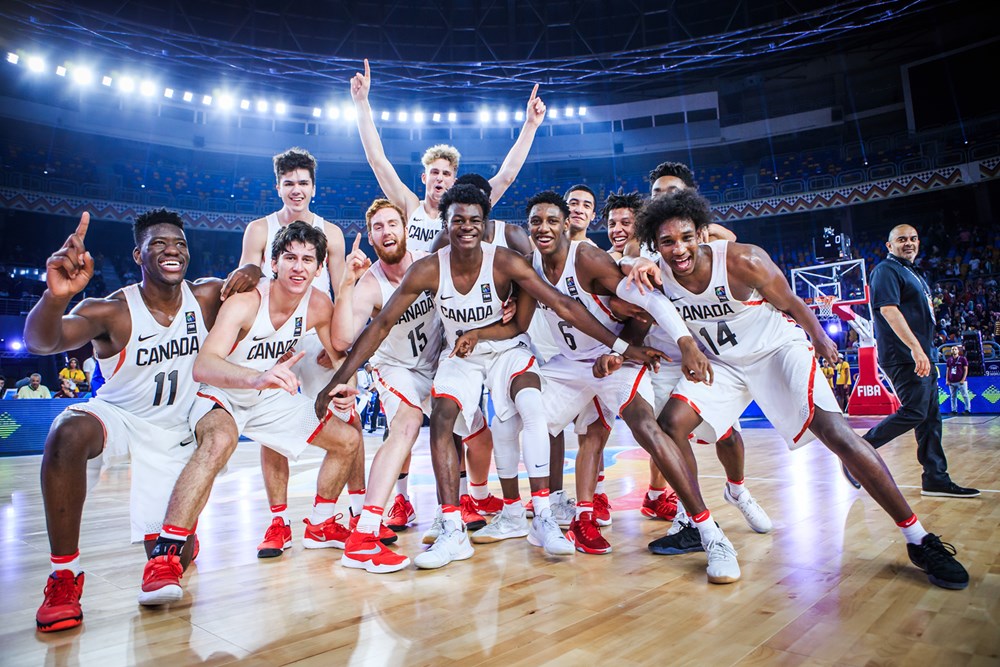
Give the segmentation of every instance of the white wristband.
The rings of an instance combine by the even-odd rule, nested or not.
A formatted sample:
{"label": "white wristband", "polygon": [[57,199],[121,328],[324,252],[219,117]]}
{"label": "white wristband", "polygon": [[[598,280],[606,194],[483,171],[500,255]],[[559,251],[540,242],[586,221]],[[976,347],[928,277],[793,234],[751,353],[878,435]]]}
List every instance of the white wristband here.
{"label": "white wristband", "polygon": [[616,353],[620,355],[624,355],[628,348],[629,344],[621,338],[617,338],[612,346],[612,350]]}

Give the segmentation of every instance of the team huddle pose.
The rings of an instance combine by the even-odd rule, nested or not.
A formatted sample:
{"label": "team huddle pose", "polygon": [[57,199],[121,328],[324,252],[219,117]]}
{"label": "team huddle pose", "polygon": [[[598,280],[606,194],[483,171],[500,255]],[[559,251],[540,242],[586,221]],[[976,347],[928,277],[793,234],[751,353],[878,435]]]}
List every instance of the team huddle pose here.
{"label": "team huddle pose", "polygon": [[[247,226],[240,265],[225,279],[186,280],[190,255],[180,215],[159,209],[137,217],[133,232],[142,280],[101,299],[86,299],[66,314],[66,307],[92,278],[95,265],[85,245],[89,214],[46,264],[47,289],[26,319],[25,339],[34,354],[53,354],[92,343],[107,380],[98,397],[70,407],[54,421],[46,441],[41,476],[53,568],[35,622],[44,633],[74,627],[83,621],[79,535],[83,505],[104,464],[129,457],[132,463],[131,540],[145,542],[148,558],[139,592],[139,604],[156,607],[181,599],[184,569],[198,553],[197,519],[242,434],[260,443],[264,483],[273,516],[257,556],[278,558],[293,542],[287,507],[288,465],[312,445],[323,450],[311,516],[305,519],[304,547],[342,549],[341,565],[380,574],[407,568],[411,557],[387,547],[416,519],[406,486],[409,456],[427,414],[438,507],[423,541],[430,546],[412,559],[418,569],[436,569],[474,556],[474,546],[522,537],[552,556],[610,553],[613,547],[600,532],[611,521],[601,465],[610,425],[619,416],[652,461],[643,515],[673,521],[668,533],[648,545],[655,555],[705,551],[708,582],[723,584],[741,579],[736,549],[712,517],[700,490],[691,439],[714,443],[727,477],[723,498],[738,508],[753,531],[769,532],[773,523],[744,485],[739,417],[753,399],[792,449],[819,438],[902,529],[910,559],[938,587],[966,588],[969,576],[947,544],[921,526],[876,450],[852,431],[815,360],[836,358],[837,348],[767,254],[713,222],[686,166],[665,162],[650,174],[651,198],[613,193],[604,206],[611,253],[585,239],[597,211],[596,195],[582,184],[565,193],[539,192],[527,202],[524,227],[489,218],[493,205],[516,178],[546,109],[535,88],[528,99],[525,125],[495,177],[457,176],[459,151],[435,145],[424,154],[423,200],[403,185],[381,146],[368,103],[372,75],[367,62],[351,83],[363,148],[384,193],[366,212],[366,236],[377,257],[373,263],[360,249],[360,233],[347,254],[342,231],[308,210],[315,191],[316,160],[299,148],[275,156],[276,187],[282,209]],[[351,379],[369,359],[382,397],[389,429],[364,481],[364,449]],[[574,504],[562,490],[562,432],[572,422],[580,435]],[[351,520],[344,526],[335,506],[345,485],[350,493]],[[503,499],[492,497],[486,482],[492,451]],[[496,412],[490,425],[480,408],[483,389],[489,391]],[[531,497],[523,503],[517,475],[523,462]]]}

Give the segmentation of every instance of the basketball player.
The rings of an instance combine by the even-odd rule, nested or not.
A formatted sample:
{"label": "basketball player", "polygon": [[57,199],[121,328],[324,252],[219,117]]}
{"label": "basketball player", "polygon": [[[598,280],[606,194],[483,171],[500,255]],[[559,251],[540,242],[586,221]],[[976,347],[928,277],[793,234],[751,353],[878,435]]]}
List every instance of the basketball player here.
{"label": "basketball player", "polygon": [[[371,85],[370,65],[365,58],[365,72],[355,74],[351,81],[351,92],[355,105],[359,131],[366,156],[380,186],[388,199],[401,207],[406,212],[409,250],[430,250],[432,242],[442,228],[438,208],[442,195],[455,183],[460,155],[455,147],[442,144],[430,147],[421,158],[425,169],[420,178],[426,187],[423,201],[403,183],[387,158],[373,120],[368,98]],[[489,181],[491,188],[491,205],[498,201],[514,181],[526,158],[538,127],[544,119],[546,108],[541,99],[537,97],[538,85],[536,84],[528,100],[524,124],[515,143],[505,158],[498,172]]]}
{"label": "basketball player", "polygon": [[[293,147],[273,157],[277,191],[283,208],[262,218],[252,221],[244,231],[240,267],[229,275],[223,288],[223,299],[234,293],[253,290],[264,275],[264,267],[270,267],[271,250],[276,234],[294,221],[302,220],[322,231],[327,239],[327,260],[314,281],[314,287],[325,293],[335,295],[344,271],[344,238],[342,230],[309,210],[316,191],[316,158],[303,148]],[[272,516],[272,520],[256,550],[260,558],[279,557],[291,544],[292,534],[287,507],[287,490],[290,471],[288,459],[270,447],[264,446],[260,448],[262,474]],[[293,367],[305,395],[313,396],[328,382],[336,361],[328,358],[315,333],[302,337],[296,350],[305,352],[304,359]],[[347,479],[353,517],[359,515],[364,491],[364,454],[361,450]],[[341,538],[345,539],[349,529],[344,528]],[[335,503],[340,489],[331,501]]]}
{"label": "basketball player", "polygon": [[[25,341],[30,352],[44,356],[75,349],[90,341],[108,377],[99,397],[69,407],[53,423],[46,441],[40,472],[51,553],[52,572],[45,589],[45,599],[36,616],[37,628],[45,633],[79,626],[83,616],[80,603],[84,582],[78,547],[82,511],[88,489],[98,482],[102,462],[131,458],[131,541],[146,541],[147,552],[160,529],[170,490],[195,448],[187,417],[198,385],[190,379],[194,360],[218,312],[221,281],[207,278],[192,284],[184,280],[190,259],[181,218],[174,213],[156,209],[137,217],[132,228],[136,246],[132,256],[141,269],[142,282],[124,287],[103,299],[86,299],[64,315],[71,298],[84,289],[94,274],[94,262],[84,243],[90,214],[84,213],[74,234],[46,262],[47,289],[26,318]],[[193,536],[181,553],[178,567],[185,567],[195,551]]]}
{"label": "basketball player", "polygon": [[[312,444],[326,450],[317,478],[317,496],[328,499],[342,486],[362,440],[359,431],[326,411],[317,418],[310,398],[298,393],[299,383],[291,368],[306,354],[300,351],[284,361],[279,361],[313,328],[328,353],[332,304],[328,296],[312,286],[326,255],[326,238],[321,230],[298,220],[278,232],[272,250],[271,268],[276,278],[260,282],[255,290],[229,296],[223,304],[216,322],[195,360],[192,377],[202,384],[188,420],[195,430],[199,446],[175,483],[162,528],[145,568],[138,602],[147,606],[165,605],[181,598],[179,551],[209,497],[214,480],[233,453],[241,434],[280,450],[283,455],[296,458]],[[316,504],[303,541],[307,547],[343,546],[343,542],[334,545],[326,527],[336,522],[333,503]]]}
{"label": "basketball player", "polygon": [[[716,380],[710,391],[686,376],[678,383],[659,421],[676,442],[703,425],[716,434],[729,428],[753,399],[792,449],[807,443],[807,430],[835,453],[902,530],[910,560],[927,574],[932,584],[957,590],[968,586],[968,573],[953,557],[954,549],[923,529],[877,452],[851,429],[823,375],[817,371],[816,352],[833,362],[838,351],[810,309],[792,292],[786,279],[765,251],[755,246],[725,241],[698,244],[698,230],[710,223],[709,203],[689,188],[673,195],[656,198],[641,212],[636,237],[648,248],[657,248],[662,258],[655,264],[640,258],[629,279],[651,270],[684,318],[691,333],[704,345],[714,367]],[[685,529],[659,540],[661,548],[683,543]],[[697,467],[689,446],[683,452],[693,470]]]}
{"label": "basketball player", "polygon": [[[490,388],[497,413],[493,428],[496,455],[506,503],[521,506],[516,481],[518,421],[523,422],[522,436],[536,519],[531,526],[529,541],[552,555],[573,553],[573,548],[562,535],[547,506],[548,445],[544,421],[538,407],[541,403],[540,378],[531,369],[535,362],[522,338],[485,344],[471,357],[441,357],[432,388],[431,452],[445,527],[429,550],[417,556],[414,563],[422,569],[434,569],[474,555],[458,507],[458,457],[451,438],[458,421],[462,430],[468,430],[477,411],[481,384]],[[355,392],[344,384],[355,367],[372,354],[411,304],[427,291],[433,292],[448,342],[452,347],[463,330],[481,327],[500,320],[500,303],[508,297],[515,282],[522,288],[522,298],[535,298],[554,308],[565,320],[604,344],[641,363],[654,362],[659,356],[655,350],[630,346],[602,326],[580,304],[545,285],[524,259],[507,249],[482,243],[483,228],[491,207],[485,194],[471,185],[458,185],[447,191],[441,201],[442,219],[449,226],[450,246],[413,263],[388,302],[361,335],[331,383],[330,391],[317,397],[317,412],[322,415],[331,395],[339,402],[349,401]],[[509,467],[515,470],[511,489]]]}

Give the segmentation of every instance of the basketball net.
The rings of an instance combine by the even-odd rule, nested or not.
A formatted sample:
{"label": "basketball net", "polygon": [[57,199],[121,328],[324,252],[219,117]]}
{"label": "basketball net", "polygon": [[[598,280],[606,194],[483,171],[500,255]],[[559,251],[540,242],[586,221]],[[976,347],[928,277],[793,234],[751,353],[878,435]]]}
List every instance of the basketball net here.
{"label": "basketball net", "polygon": [[833,307],[835,302],[837,301],[837,297],[833,295],[817,295],[814,302],[817,304],[817,313],[820,318],[828,319],[834,317]]}

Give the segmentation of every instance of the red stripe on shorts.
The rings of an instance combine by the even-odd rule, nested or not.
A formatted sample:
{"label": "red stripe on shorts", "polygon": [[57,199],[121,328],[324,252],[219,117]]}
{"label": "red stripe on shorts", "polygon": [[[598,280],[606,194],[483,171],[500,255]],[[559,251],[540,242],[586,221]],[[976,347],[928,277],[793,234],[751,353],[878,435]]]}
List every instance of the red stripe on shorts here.
{"label": "red stripe on shorts", "polygon": [[404,403],[412,408],[420,410],[421,408],[415,405],[400,392],[386,383],[376,369],[375,371],[375,375],[379,382],[383,386],[390,392],[397,397]]}
{"label": "red stripe on shorts", "polygon": [[682,395],[677,393],[673,393],[670,397],[671,398],[679,400],[685,403],[691,407],[696,413],[700,415],[701,411],[696,404],[686,397]]}
{"label": "red stripe on shorts", "polygon": [[449,399],[453,401],[458,405],[460,410],[463,410],[462,404],[457,397],[449,394],[443,393],[439,393],[432,387],[431,394],[433,398],[445,398]]}
{"label": "red stripe on shorts", "polygon": [[[817,367],[815,358],[813,356],[808,385],[808,394],[807,398],[809,407],[809,414],[807,419],[801,430],[793,439],[793,443],[797,443],[802,436],[809,427],[814,417],[815,412],[814,399],[814,380]],[[813,352],[814,348],[810,346],[808,351]]]}
{"label": "red stripe on shorts", "polygon": [[619,407],[619,414],[629,405],[636,395],[640,381],[647,369],[646,366],[642,366],[634,382],[627,400]]}

